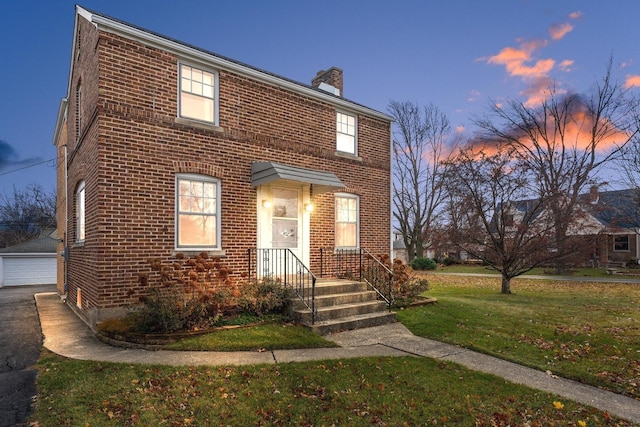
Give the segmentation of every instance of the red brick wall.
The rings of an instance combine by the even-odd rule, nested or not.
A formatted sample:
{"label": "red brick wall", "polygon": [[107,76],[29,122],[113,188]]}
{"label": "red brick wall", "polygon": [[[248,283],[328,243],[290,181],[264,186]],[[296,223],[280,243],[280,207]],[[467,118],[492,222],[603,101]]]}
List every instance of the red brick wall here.
{"label": "red brick wall", "polygon": [[[137,273],[148,268],[150,258],[170,259],[174,254],[175,177],[178,172],[204,173],[221,179],[222,248],[227,256],[224,260],[238,279],[247,269],[246,251],[256,242],[256,191],[250,184],[251,165],[253,161],[270,160],[296,166],[333,172],[360,198],[361,246],[375,252],[389,253],[390,239],[390,159],[390,123],[373,117],[358,116],[358,143],[360,160],[335,156],[335,106],[219,69],[219,128],[192,126],[177,118],[178,57],[111,34],[100,33],[83,22],[81,54],[75,65],[72,80],[82,79],[84,105],[83,118],[96,114],[94,121],[84,120],[88,127],[69,160],[69,213],[74,211],[72,196],[75,186],[82,178],[86,183],[87,222],[85,243],[72,248],[69,269],[69,298],[74,302],[76,287],[82,287],[83,310],[112,308],[137,302]],[[333,246],[334,200],[331,194],[314,196],[315,210],[311,216],[311,251],[313,255],[321,247]],[[70,136],[75,134],[75,99],[70,99],[68,130]],[[75,215],[69,215],[71,236],[75,236]]]}

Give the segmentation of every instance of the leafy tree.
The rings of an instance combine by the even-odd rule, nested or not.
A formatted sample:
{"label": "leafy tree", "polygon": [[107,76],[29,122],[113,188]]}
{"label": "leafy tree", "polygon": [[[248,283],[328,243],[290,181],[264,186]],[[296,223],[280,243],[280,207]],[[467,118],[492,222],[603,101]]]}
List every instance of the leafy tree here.
{"label": "leafy tree", "polygon": [[431,104],[423,108],[414,103],[392,101],[387,108],[396,121],[396,130],[393,140],[394,164],[393,204],[394,208],[393,214],[408,252],[409,261],[416,257],[420,258],[424,256],[424,248],[431,243],[433,230],[439,219],[441,206],[445,198],[443,182],[446,171],[446,160],[454,148],[456,142],[450,142],[451,127],[448,118],[438,108]]}
{"label": "leafy tree", "polygon": [[56,197],[54,192],[48,193],[39,185],[33,185],[26,187],[23,191],[14,187],[12,192],[0,194],[0,247],[12,246],[36,238],[47,228],[55,228]]}
{"label": "leafy tree", "polygon": [[640,130],[638,116],[638,101],[612,79],[610,62],[606,75],[596,86],[592,94],[588,96],[561,92],[552,87],[546,100],[538,107],[532,107],[517,101],[511,101],[503,105],[493,103],[491,110],[494,119],[479,119],[474,122],[481,130],[482,143],[484,147],[510,147],[520,162],[529,168],[539,192],[545,200],[545,207],[554,226],[554,244],[557,251],[558,267],[564,267],[564,262],[576,249],[568,238],[569,220],[578,208],[580,194],[597,180],[596,174],[599,168],[618,156],[623,148],[631,141],[636,140]]}

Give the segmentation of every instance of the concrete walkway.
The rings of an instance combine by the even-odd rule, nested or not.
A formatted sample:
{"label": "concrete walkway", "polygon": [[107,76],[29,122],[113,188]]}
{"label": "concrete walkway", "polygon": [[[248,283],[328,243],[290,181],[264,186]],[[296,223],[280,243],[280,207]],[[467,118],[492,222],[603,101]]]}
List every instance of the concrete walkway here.
{"label": "concrete walkway", "polygon": [[76,359],[126,363],[178,365],[223,365],[270,364],[316,360],[379,356],[420,356],[455,362],[474,370],[492,374],[510,381],[555,394],[568,399],[606,411],[613,415],[640,424],[640,401],[551,375],[493,357],[436,341],[414,336],[400,323],[333,334],[325,337],[341,346],[341,348],[285,350],[252,352],[153,351],[121,348],[109,346],[98,340],[90,329],[67,305],[62,303],[56,292],[35,294],[35,298],[44,337],[44,347],[63,356]]}

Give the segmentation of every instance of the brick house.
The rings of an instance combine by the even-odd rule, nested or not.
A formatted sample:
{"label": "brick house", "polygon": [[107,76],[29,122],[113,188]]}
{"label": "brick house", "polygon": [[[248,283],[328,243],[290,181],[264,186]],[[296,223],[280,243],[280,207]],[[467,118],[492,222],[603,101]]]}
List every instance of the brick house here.
{"label": "brick house", "polygon": [[89,324],[118,314],[137,301],[140,289],[138,273],[148,267],[148,259],[173,260],[178,253],[195,254],[204,252],[223,261],[238,281],[246,280],[251,248],[287,248],[313,272],[319,271],[321,248],[365,248],[372,253],[391,254],[391,116],[343,98],[342,70],[334,67],[316,74],[309,86],[77,6],[67,94],[61,102],[53,140],[58,152],[58,234],[64,237],[58,262],[58,290]]}

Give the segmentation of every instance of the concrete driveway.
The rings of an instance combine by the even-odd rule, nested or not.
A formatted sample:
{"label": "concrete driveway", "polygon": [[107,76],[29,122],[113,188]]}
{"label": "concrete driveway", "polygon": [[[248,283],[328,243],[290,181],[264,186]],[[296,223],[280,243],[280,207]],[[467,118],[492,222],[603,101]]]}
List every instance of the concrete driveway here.
{"label": "concrete driveway", "polygon": [[37,393],[36,388],[36,372],[33,368],[39,357],[42,344],[42,334],[38,315],[33,295],[42,292],[51,292],[56,290],[55,285],[35,285],[33,286],[16,286],[0,288],[0,427],[19,426],[27,426],[27,417],[31,414]]}

